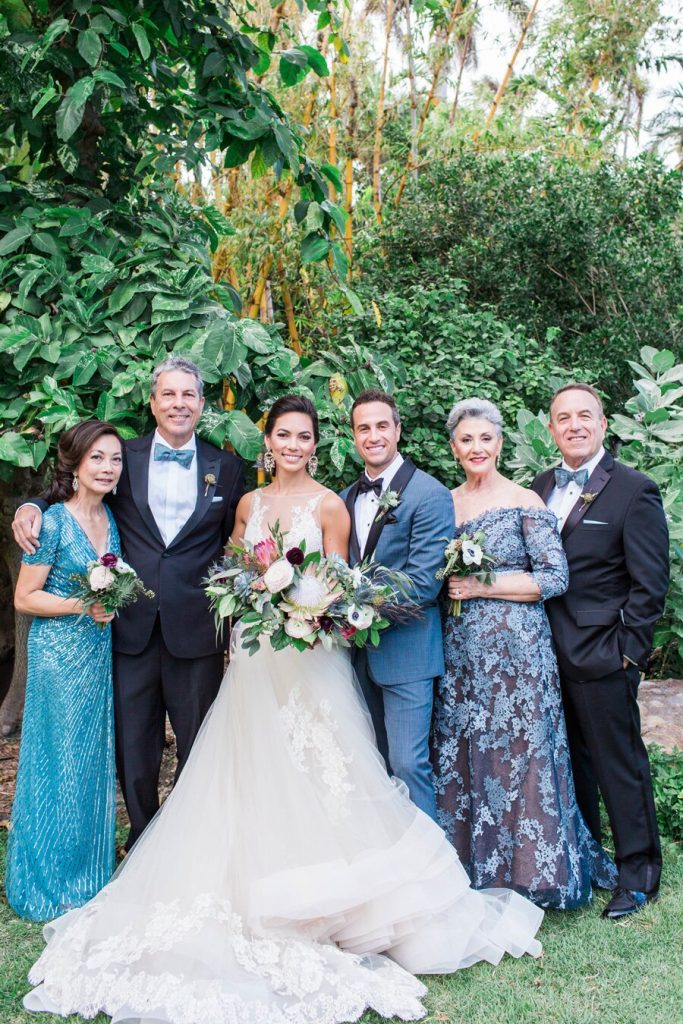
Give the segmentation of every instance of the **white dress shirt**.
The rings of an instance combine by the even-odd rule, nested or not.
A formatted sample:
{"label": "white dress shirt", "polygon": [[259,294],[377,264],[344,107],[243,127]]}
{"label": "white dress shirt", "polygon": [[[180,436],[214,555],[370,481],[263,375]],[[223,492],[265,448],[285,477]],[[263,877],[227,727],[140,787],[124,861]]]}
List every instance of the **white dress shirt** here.
{"label": "white dress shirt", "polygon": [[[562,488],[555,487],[549,496],[547,503],[548,509],[555,514],[558,520],[558,530],[561,531],[568,516],[581,495],[586,489],[587,483],[581,486],[575,481],[571,481],[566,487]],[[587,469],[589,478],[605,454],[605,449],[601,446],[599,450],[590,460],[575,469]],[[563,460],[561,466],[571,472],[575,471]]]}
{"label": "white dress shirt", "polygon": [[[358,495],[355,502],[354,511],[355,526],[361,555],[364,551],[370,530],[379,510],[379,499],[373,490]],[[397,453],[394,459],[384,471],[378,475],[382,480],[382,493],[389,489],[393,479],[404,460],[401,454]],[[365,475],[368,480],[373,481],[366,471]]]}
{"label": "white dress shirt", "polygon": [[148,489],[148,503],[165,544],[169,545],[181,530],[194,511],[197,502],[198,480],[196,445],[195,435],[178,450],[190,450],[195,454],[189,469],[174,461],[155,461],[154,452],[156,443],[171,447],[156,430],[153,438],[150,453]]}

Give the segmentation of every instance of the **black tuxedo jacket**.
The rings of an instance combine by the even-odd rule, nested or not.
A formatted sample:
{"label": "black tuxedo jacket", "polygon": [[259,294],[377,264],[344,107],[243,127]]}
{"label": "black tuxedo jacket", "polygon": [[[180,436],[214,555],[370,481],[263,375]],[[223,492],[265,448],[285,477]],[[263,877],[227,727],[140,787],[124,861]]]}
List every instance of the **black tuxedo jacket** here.
{"label": "black tuxedo jacket", "polygon": [[[645,671],[651,650],[654,628],[664,609],[669,577],[668,529],[658,488],[650,478],[618,461],[606,452],[583,490],[595,496],[588,504],[580,498],[565,521],[562,537],[569,568],[569,588],[565,593],[546,602],[561,672],[566,678],[576,681],[597,679],[619,670],[625,656]],[[546,501],[554,486],[554,471],[550,470],[539,475],[531,486]]]}
{"label": "black tuxedo jacket", "polygon": [[[107,500],[114,514],[121,538],[123,555],[155,596],[154,600],[141,597],[132,605],[120,612],[113,624],[113,645],[116,652],[132,655],[141,653],[149,641],[158,613],[166,647],[174,657],[197,658],[214,654],[225,646],[228,636],[217,636],[214,620],[201,584],[211,563],[220,556],[233,527],[236,506],[244,491],[244,465],[241,459],[197,438],[197,458],[187,473],[197,472],[197,503],[192,515],[167,548],[164,543],[148,504],[149,462],[153,434],[124,442],[124,463],[116,494],[109,495]],[[216,481],[207,485],[206,477]]]}

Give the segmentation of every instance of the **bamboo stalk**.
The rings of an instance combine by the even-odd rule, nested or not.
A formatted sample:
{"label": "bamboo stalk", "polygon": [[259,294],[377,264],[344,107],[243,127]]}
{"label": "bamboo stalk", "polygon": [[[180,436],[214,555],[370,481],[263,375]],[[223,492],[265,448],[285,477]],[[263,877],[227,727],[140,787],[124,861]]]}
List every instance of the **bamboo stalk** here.
{"label": "bamboo stalk", "polygon": [[[503,78],[498,88],[486,117],[484,125],[484,132],[488,128],[496,114],[501,102],[512,74],[515,63],[524,43],[528,31],[533,21],[538,6],[539,0],[535,0],[527,16],[517,43],[513,53],[509,61]],[[475,133],[475,141],[476,139],[478,133]]]}
{"label": "bamboo stalk", "polygon": [[[458,17],[463,13],[462,0],[456,0],[453,7],[446,30],[442,49],[434,65],[433,76],[429,94],[421,112],[415,140],[417,146],[421,137],[439,82],[441,74],[447,59],[449,42]],[[413,152],[411,146],[411,152],[408,162],[401,178],[395,199],[395,205],[399,206],[409,173],[416,170],[417,162],[413,160]]]}
{"label": "bamboo stalk", "polygon": [[380,177],[381,142],[385,116],[384,111],[389,50],[394,8],[394,0],[387,0],[385,27],[385,38],[382,71],[380,81],[373,152],[373,203],[378,223],[382,221],[381,207],[382,203],[381,196]]}
{"label": "bamboo stalk", "polygon": [[472,29],[470,29],[465,37],[456,86],[455,94],[449,117],[449,124],[454,124],[456,111],[458,106],[461,86],[464,69],[468,57],[472,36]]}
{"label": "bamboo stalk", "polygon": [[417,168],[418,156],[418,139],[417,135],[418,119],[418,106],[416,77],[411,20],[411,0],[406,0],[405,9],[406,35],[406,49],[408,64],[408,68],[410,99],[411,151],[411,163],[412,167],[411,174],[413,181],[417,184],[418,176]]}

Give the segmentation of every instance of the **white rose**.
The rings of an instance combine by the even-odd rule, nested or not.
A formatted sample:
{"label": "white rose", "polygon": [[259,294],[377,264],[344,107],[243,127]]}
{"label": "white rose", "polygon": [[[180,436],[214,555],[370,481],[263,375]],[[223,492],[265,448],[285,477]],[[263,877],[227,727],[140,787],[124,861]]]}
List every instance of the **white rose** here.
{"label": "white rose", "polygon": [[94,591],[108,589],[114,582],[115,578],[114,574],[108,567],[101,565],[97,565],[89,572],[89,584]]}
{"label": "white rose", "polygon": [[481,546],[471,541],[464,541],[462,545],[462,557],[465,565],[472,565],[470,564],[480,565],[482,560],[483,552]]}
{"label": "white rose", "polygon": [[347,621],[357,629],[365,629],[371,626],[374,618],[374,612],[372,608],[368,606],[362,606],[350,605],[347,612]]}
{"label": "white rose", "polygon": [[262,579],[270,593],[276,593],[285,589],[292,583],[295,573],[294,568],[284,557],[272,563],[264,575]]}
{"label": "white rose", "polygon": [[135,570],[127,563],[123,559],[119,558],[115,567],[116,571],[120,573],[135,573]]}
{"label": "white rose", "polygon": [[285,632],[290,636],[294,638],[304,638],[308,636],[314,631],[310,622],[296,617],[287,617],[285,621],[284,628]]}

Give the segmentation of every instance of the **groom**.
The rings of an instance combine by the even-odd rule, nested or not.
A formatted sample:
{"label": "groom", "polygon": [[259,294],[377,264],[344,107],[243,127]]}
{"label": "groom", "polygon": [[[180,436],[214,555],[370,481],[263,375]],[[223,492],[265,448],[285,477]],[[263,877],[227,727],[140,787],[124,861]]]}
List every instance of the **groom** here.
{"label": "groom", "polygon": [[[124,556],[156,597],[141,600],[120,612],[113,625],[113,661],[117,770],[131,825],[127,848],[134,843],[159,808],[158,783],[168,713],[177,743],[177,774],[182,770],[205,714],[215,698],[223,675],[224,655],[201,583],[210,564],[218,558],[233,528],[235,508],[244,490],[244,467],[240,459],[197,438],[195,429],[204,405],[202,377],[194,362],[172,355],[153,370],[150,404],[157,426],[152,434],[125,442],[124,468],[115,494],[108,498],[120,532]],[[34,504],[23,504],[18,511],[13,527],[16,541],[30,554],[35,548],[42,518]],[[45,502],[35,503],[44,510]]]}
{"label": "groom", "polygon": [[379,748],[391,772],[406,782],[413,802],[435,820],[436,808],[429,754],[429,736],[432,713],[434,678],[444,672],[443,644],[437,597],[442,585],[435,575],[443,563],[444,546],[454,533],[454,509],[450,491],[397,452],[401,431],[399,411],[393,398],[380,390],[368,390],[359,395],[351,409],[351,422],[356,448],[366,467],[360,479],[341,493],[351,516],[350,561],[353,565],[372,557],[389,568],[404,571],[413,585],[409,596],[420,608],[421,616],[396,625],[382,634],[381,646],[355,650],[354,665],[373,719]]}

